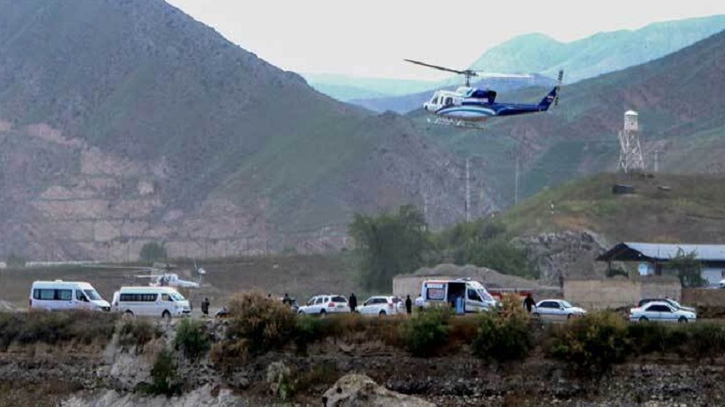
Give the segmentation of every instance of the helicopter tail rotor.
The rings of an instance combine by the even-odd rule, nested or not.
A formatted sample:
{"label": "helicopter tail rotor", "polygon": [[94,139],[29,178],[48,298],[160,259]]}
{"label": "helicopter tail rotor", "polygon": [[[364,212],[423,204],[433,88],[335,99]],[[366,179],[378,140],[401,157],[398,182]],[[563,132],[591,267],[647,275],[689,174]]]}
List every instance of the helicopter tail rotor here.
{"label": "helicopter tail rotor", "polygon": [[557,89],[557,93],[554,102],[554,106],[558,106],[559,102],[560,93],[560,89],[563,81],[564,74],[564,70],[560,70],[558,76],[556,88]]}

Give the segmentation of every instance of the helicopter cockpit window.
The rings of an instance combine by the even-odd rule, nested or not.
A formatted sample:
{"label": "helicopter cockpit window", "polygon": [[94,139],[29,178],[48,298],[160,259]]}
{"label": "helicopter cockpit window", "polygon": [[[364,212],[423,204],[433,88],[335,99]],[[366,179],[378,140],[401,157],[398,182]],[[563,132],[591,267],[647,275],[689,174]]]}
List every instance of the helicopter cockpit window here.
{"label": "helicopter cockpit window", "polygon": [[438,104],[438,97],[436,96],[432,99],[431,104],[435,105]]}
{"label": "helicopter cockpit window", "polygon": [[452,98],[448,97],[445,100],[445,105],[451,105],[453,101]]}

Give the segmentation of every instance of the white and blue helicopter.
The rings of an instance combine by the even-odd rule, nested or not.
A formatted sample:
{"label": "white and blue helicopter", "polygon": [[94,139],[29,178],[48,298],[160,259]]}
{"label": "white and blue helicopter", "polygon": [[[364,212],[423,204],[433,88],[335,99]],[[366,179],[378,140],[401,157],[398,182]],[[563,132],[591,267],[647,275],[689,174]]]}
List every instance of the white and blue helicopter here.
{"label": "white and blue helicopter", "polygon": [[507,103],[496,103],[497,92],[490,89],[482,89],[471,87],[470,81],[472,77],[504,78],[532,78],[531,75],[485,73],[471,69],[457,70],[412,60],[405,59],[407,62],[465,76],[465,86],[461,87],[454,91],[444,90],[439,90],[434,93],[430,100],[423,105],[425,110],[438,116],[435,124],[451,124],[462,127],[477,127],[476,123],[484,121],[491,117],[498,117],[520,115],[547,111],[553,105],[558,105],[559,92],[563,78],[563,71],[559,72],[557,85],[537,104]]}

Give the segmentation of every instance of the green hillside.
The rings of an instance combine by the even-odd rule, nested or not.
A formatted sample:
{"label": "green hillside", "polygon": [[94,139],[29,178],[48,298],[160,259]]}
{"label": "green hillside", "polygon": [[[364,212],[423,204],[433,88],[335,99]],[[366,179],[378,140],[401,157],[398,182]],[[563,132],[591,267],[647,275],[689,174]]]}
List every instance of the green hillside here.
{"label": "green hillside", "polygon": [[656,23],[637,30],[625,30],[599,33],[577,41],[563,43],[542,34],[530,34],[517,37],[489,50],[471,65],[471,69],[480,69],[495,72],[536,72],[554,77],[560,68],[568,71],[568,82],[574,82],[643,63],[674,52],[725,29],[725,15]]}
{"label": "green hillside", "polygon": [[[502,215],[502,220],[517,234],[525,234],[571,230],[589,230],[602,234],[611,242],[624,241],[676,242],[699,243],[725,243],[725,236],[722,232],[725,228],[725,178],[712,176],[657,174],[653,176],[616,174],[602,174],[569,182],[562,185],[542,191]],[[635,195],[614,195],[611,188],[616,184],[634,186]]]}

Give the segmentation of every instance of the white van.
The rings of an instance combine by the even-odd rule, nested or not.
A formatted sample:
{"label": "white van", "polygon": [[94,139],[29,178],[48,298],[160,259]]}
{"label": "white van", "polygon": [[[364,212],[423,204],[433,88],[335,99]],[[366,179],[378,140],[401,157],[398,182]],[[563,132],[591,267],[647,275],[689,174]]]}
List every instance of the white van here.
{"label": "white van", "polygon": [[188,300],[172,287],[122,287],[120,290],[114,293],[113,302],[113,307],[114,311],[121,312],[128,315],[149,316],[159,316],[167,318],[185,316],[191,314],[191,308]]}
{"label": "white van", "polygon": [[465,312],[469,313],[476,312],[487,311],[498,306],[498,302],[491,296],[483,285],[479,282],[466,279],[447,280],[441,279],[435,280],[427,280],[423,282],[420,299],[424,307],[437,306],[448,304],[455,309],[456,298],[465,297]]}
{"label": "white van", "polygon": [[101,297],[91,284],[84,282],[67,282],[60,280],[53,281],[35,281],[32,285],[29,298],[29,309],[41,309],[53,311],[58,310],[78,310],[83,309],[87,310],[110,311],[110,304]]}

